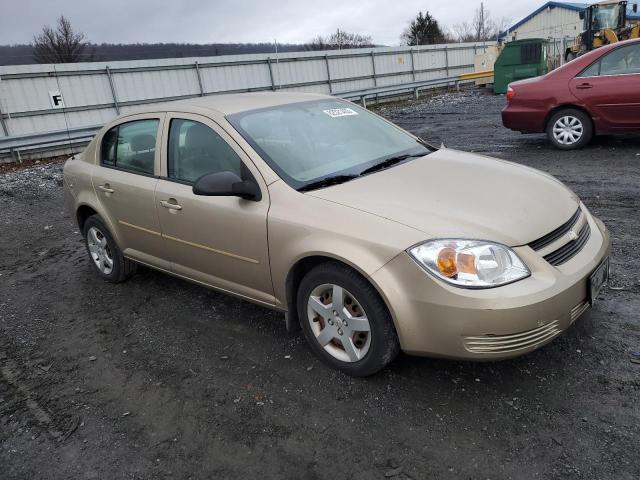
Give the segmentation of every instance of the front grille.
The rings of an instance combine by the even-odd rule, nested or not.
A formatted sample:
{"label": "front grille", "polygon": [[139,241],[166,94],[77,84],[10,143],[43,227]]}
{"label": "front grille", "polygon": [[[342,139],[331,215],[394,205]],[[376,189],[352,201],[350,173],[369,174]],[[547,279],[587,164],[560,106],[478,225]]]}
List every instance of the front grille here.
{"label": "front grille", "polygon": [[590,235],[590,227],[588,222],[585,222],[578,235],[577,239],[569,242],[550,254],[544,256],[544,259],[552,265],[557,266],[564,264],[579,252],[584,246],[588,240]]}
{"label": "front grille", "polygon": [[560,238],[564,235],[567,234],[578,221],[581,215],[581,210],[579,207],[574,214],[566,223],[544,236],[528,244],[533,250],[537,251],[552,243]]}
{"label": "front grille", "polygon": [[515,352],[532,347],[550,339],[561,333],[558,320],[555,320],[547,324],[532,330],[508,335],[493,335],[489,334],[481,336],[474,336],[464,337],[464,344],[466,349],[473,353],[504,353]]}

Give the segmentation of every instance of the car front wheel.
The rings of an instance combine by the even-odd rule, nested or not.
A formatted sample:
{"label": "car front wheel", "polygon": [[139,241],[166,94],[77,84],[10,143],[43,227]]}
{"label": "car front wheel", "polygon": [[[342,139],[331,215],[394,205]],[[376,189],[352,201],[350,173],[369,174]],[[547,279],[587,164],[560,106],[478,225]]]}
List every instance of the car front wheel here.
{"label": "car front wheel", "polygon": [[574,109],[564,109],[555,113],[550,119],[547,126],[547,135],[549,139],[557,148],[565,150],[576,149],[584,147],[591,139],[593,135],[593,129],[591,120],[587,114],[580,110]]}
{"label": "car front wheel", "polygon": [[324,361],[331,366],[353,376],[367,376],[378,372],[394,359],[399,350],[398,340],[392,320],[384,303],[373,287],[356,272],[338,263],[329,262],[317,266],[304,277],[299,287],[297,300],[298,312],[304,334],[315,353]]}

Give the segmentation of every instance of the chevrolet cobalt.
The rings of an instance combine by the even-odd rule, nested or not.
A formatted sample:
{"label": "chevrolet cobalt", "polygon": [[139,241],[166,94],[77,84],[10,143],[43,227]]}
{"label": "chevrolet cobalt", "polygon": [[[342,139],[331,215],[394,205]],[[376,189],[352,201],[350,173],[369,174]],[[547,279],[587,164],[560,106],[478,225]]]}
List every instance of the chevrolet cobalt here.
{"label": "chevrolet cobalt", "polygon": [[434,146],[354,104],[329,96],[293,93],[252,93],[192,99],[119,116],[98,133],[83,153],[67,161],[64,170],[65,199],[82,232],[90,260],[97,274],[111,282],[125,281],[141,264],[284,312],[288,329],[301,328],[313,351],[328,364],[353,376],[372,375],[393,360],[398,352],[460,359],[497,360],[527,353],[551,341],[569,327],[593,302],[608,276],[609,236],[606,228],[567,187],[549,175],[518,164]]}

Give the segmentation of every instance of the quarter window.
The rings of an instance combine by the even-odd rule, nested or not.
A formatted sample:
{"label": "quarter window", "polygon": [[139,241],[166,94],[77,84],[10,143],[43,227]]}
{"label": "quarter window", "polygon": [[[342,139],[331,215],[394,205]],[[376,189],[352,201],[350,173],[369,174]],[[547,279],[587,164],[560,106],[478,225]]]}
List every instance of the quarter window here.
{"label": "quarter window", "polygon": [[192,183],[205,174],[230,171],[241,177],[241,160],[227,142],[209,127],[199,122],[183,119],[174,119],[170,122],[168,153],[168,177],[178,180]]}
{"label": "quarter window", "polygon": [[110,129],[103,137],[101,152],[101,161],[103,165],[111,166],[138,173],[153,175],[154,173],[156,139],[159,123],[158,119],[150,119],[124,123]]}
{"label": "quarter window", "polygon": [[600,74],[600,70],[601,62],[597,61],[584,70],[581,74],[577,76],[582,77],[592,77],[599,76]]}

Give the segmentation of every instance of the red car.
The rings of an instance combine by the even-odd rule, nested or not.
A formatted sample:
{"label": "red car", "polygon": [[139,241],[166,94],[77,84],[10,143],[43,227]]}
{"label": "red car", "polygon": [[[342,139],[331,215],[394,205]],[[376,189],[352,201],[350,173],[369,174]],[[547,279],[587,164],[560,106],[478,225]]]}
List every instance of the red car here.
{"label": "red car", "polygon": [[537,133],[546,132],[551,142],[558,148],[568,150],[582,147],[588,143],[594,134],[607,134],[640,131],[640,38],[605,46],[581,56],[544,76],[514,82],[509,85],[507,96],[508,105],[502,112],[502,119],[505,127],[524,133]]}

